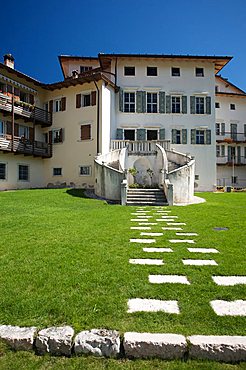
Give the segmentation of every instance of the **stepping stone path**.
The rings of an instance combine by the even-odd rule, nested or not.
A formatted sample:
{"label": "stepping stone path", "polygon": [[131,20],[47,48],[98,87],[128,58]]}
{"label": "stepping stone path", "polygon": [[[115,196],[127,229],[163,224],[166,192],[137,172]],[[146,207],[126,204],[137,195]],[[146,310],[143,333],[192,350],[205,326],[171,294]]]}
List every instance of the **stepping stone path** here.
{"label": "stepping stone path", "polygon": [[[171,213],[174,211],[161,207],[148,208],[140,207],[131,215],[138,216],[130,221],[137,222],[136,226],[130,227],[130,230],[134,230],[135,236],[138,231],[141,237],[149,236],[158,237],[158,242],[162,240],[163,235],[170,235],[174,230],[176,235],[180,239],[170,239],[167,241],[177,248],[182,244],[194,244],[198,242],[194,238],[199,235],[189,227],[188,232],[182,228],[187,224],[181,220],[177,222],[178,216]],[[132,314],[136,312],[154,312],[161,311],[165,314],[180,314],[178,301],[174,300],[160,300],[153,297],[148,298],[136,298],[128,300],[128,313]],[[189,286],[191,283],[187,276],[174,274],[170,275],[163,274],[165,266],[170,262],[166,261],[164,265],[163,259],[145,258],[131,258],[128,263],[136,265],[156,265],[161,274],[149,275],[147,284],[183,284]],[[221,316],[246,316],[246,300],[239,299],[234,301],[214,300],[209,303],[216,315]],[[246,284],[246,276],[210,276],[214,283],[219,286],[233,286],[241,284]],[[194,266],[209,266],[213,274],[218,264],[214,259],[195,259],[183,258],[179,263],[187,266],[187,274],[190,268],[197,268]],[[142,253],[175,253],[175,248],[166,247],[163,243],[160,247],[148,247],[142,248]],[[212,248],[198,248],[188,248],[186,253],[209,254],[217,254],[221,252],[218,249]],[[147,244],[156,243],[156,239],[140,238],[130,239],[130,243],[139,244]],[[216,337],[211,336],[207,336],[208,344],[211,340],[216,347]],[[203,336],[193,336],[194,340],[203,341]],[[165,298],[165,290],[162,290],[163,294],[163,298]],[[218,337],[221,340],[228,337]],[[151,230],[146,232],[140,230]],[[186,237],[194,237],[190,239]]]}

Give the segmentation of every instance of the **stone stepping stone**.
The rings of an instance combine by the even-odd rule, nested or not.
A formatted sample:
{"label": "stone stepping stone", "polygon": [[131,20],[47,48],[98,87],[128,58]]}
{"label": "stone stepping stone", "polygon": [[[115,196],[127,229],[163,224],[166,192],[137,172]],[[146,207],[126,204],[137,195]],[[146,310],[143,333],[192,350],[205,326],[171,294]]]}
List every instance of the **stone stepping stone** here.
{"label": "stone stepping stone", "polygon": [[186,223],[180,222],[172,222],[168,223],[167,221],[167,225],[169,226],[173,226],[186,225]]}
{"label": "stone stepping stone", "polygon": [[166,253],[171,252],[172,252],[174,251],[170,248],[162,248],[158,247],[160,248],[143,248],[143,251],[146,252],[151,252],[149,253],[156,252],[161,253],[168,252]]}
{"label": "stone stepping stone", "polygon": [[162,227],[163,230],[184,230],[182,228],[178,227]]}
{"label": "stone stepping stone", "polygon": [[170,221],[172,220],[160,219],[156,219],[157,222],[165,222]]}
{"label": "stone stepping stone", "polygon": [[151,227],[138,226],[136,227],[132,227],[129,229],[136,230],[151,230]]}
{"label": "stone stepping stone", "polygon": [[141,219],[142,218],[146,218],[146,219],[154,217],[152,216],[138,215],[137,214],[137,218]]}
{"label": "stone stepping stone", "polygon": [[35,341],[36,350],[39,355],[42,355],[48,353],[52,355],[61,356],[71,356],[72,350],[74,331],[72,327],[68,326],[62,327],[51,327],[44,329],[40,330],[37,337]]}
{"label": "stone stepping stone", "polygon": [[181,261],[184,263],[182,264],[187,265],[201,266],[210,265],[217,266],[218,264],[213,260],[204,260],[190,259],[186,259]]}
{"label": "stone stepping stone", "polygon": [[187,248],[189,252],[194,253],[219,253],[219,251],[213,248]]}
{"label": "stone stepping stone", "polygon": [[178,302],[173,300],[174,301],[168,301],[152,299],[146,299],[137,298],[133,299],[129,299],[128,302],[128,313],[141,312],[155,312],[162,311],[166,313],[177,314],[181,313],[179,311]]}
{"label": "stone stepping stone", "polygon": [[145,210],[136,210],[136,212],[141,213],[149,213],[151,211]]}
{"label": "stone stepping stone", "polygon": [[23,327],[7,325],[0,325],[0,340],[4,341],[9,346],[14,350],[29,351],[33,350],[33,344],[34,344],[37,331],[37,327]]}
{"label": "stone stepping stone", "polygon": [[157,223],[146,222],[146,223],[141,222],[141,223],[138,224],[141,225],[157,225]]}
{"label": "stone stepping stone", "polygon": [[130,242],[133,243],[156,243],[156,240],[154,239],[130,239]]}
{"label": "stone stepping stone", "polygon": [[184,232],[176,232],[176,235],[185,236],[198,236],[198,234],[196,233],[194,233],[190,232],[192,233],[186,232],[188,233]]}
{"label": "stone stepping stone", "polygon": [[168,241],[171,243],[183,243],[194,244],[195,242],[194,240],[184,239],[172,239]]}
{"label": "stone stepping stone", "polygon": [[164,215],[160,217],[163,217],[161,218],[168,219],[175,219],[173,218],[177,219],[179,217],[177,216],[173,216],[169,215],[171,216],[167,215],[169,216]]}
{"label": "stone stepping stone", "polygon": [[223,300],[215,300],[210,302],[211,305],[215,313],[219,316],[246,316],[246,301],[244,300],[227,301]]}
{"label": "stone stepping stone", "polygon": [[242,361],[245,361],[246,355],[246,336],[211,336],[199,335],[195,335],[187,338],[189,345],[189,357],[195,359],[204,359],[225,362],[234,363]]}
{"label": "stone stepping stone", "polygon": [[218,285],[223,286],[231,286],[243,284],[246,284],[246,276],[212,276],[213,281]]}
{"label": "stone stepping stone", "polygon": [[162,212],[166,213],[170,213],[172,211],[168,210],[158,210],[155,212],[160,213],[164,213]]}
{"label": "stone stepping stone", "polygon": [[147,218],[143,219],[138,219],[140,218],[136,219],[131,219],[132,222],[135,222],[146,221],[147,223],[148,219]]}
{"label": "stone stepping stone", "polygon": [[144,236],[163,236],[163,233],[153,232],[141,232],[141,234],[139,235]]}
{"label": "stone stepping stone", "polygon": [[187,278],[186,276],[174,275],[149,275],[149,282],[152,283],[158,284],[169,283],[174,283],[190,285],[190,283]]}
{"label": "stone stepping stone", "polygon": [[147,217],[145,214],[141,213],[132,213],[130,214],[138,217]]}
{"label": "stone stepping stone", "polygon": [[129,259],[129,263],[131,264],[148,265],[164,265],[164,264],[163,260],[159,259]]}

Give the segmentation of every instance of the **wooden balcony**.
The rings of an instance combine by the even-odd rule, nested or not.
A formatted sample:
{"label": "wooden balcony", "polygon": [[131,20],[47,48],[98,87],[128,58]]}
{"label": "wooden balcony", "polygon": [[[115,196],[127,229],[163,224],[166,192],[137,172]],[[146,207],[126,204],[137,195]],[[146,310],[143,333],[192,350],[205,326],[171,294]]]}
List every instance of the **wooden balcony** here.
{"label": "wooden balcony", "polygon": [[[16,116],[30,122],[35,122],[36,124],[40,124],[43,127],[47,127],[52,125],[52,113],[48,112],[47,111],[35,106],[22,102],[15,100],[14,103],[14,112],[15,116]],[[0,111],[1,111],[6,114],[12,114],[12,97],[8,96],[4,94],[0,93]]]}
{"label": "wooden balcony", "polygon": [[128,148],[128,154],[131,155],[151,155],[156,154],[157,151],[156,144],[158,144],[163,148],[166,150],[170,150],[170,141],[168,140],[161,140],[141,141],[119,140],[111,140],[111,150],[115,150],[119,149]]}
{"label": "wooden balcony", "polygon": [[222,134],[224,135],[220,134],[222,133],[216,135],[216,142],[219,143],[226,143],[230,144],[237,143],[242,143],[246,142],[246,137],[244,133],[238,133],[226,132]]}
{"label": "wooden balcony", "polygon": [[246,158],[243,156],[232,158],[227,156],[221,156],[216,158],[216,164],[222,166],[220,165],[235,166],[242,166],[246,165]]}
{"label": "wooden balcony", "polygon": [[50,158],[52,155],[52,145],[50,144],[38,141],[32,141],[17,137],[14,137],[14,141],[12,141],[12,136],[10,135],[2,135],[4,136],[0,136],[0,151],[7,153],[7,152],[16,154],[21,154],[30,156],[46,158]]}

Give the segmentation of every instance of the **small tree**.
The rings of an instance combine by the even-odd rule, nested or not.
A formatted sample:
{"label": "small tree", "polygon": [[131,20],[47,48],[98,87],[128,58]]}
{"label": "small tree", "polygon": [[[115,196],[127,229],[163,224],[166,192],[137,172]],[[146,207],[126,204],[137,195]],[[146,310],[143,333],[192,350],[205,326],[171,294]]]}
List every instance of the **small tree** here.
{"label": "small tree", "polygon": [[135,184],[136,181],[136,176],[138,172],[136,168],[134,166],[133,168],[129,168],[128,171],[133,177],[134,181]]}

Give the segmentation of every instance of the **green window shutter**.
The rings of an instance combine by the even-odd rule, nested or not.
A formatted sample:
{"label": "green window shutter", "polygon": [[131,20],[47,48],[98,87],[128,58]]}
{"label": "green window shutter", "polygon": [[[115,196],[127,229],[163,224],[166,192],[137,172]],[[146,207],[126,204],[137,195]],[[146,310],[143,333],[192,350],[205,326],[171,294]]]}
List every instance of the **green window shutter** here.
{"label": "green window shutter", "polygon": [[206,142],[204,142],[208,145],[212,144],[211,143],[211,130],[206,130],[205,134],[206,136]]}
{"label": "green window shutter", "polygon": [[237,148],[237,163],[240,164],[241,162],[241,148],[239,145]]}
{"label": "green window shutter", "polygon": [[231,162],[232,160],[232,150],[231,146],[228,146],[228,161]]}
{"label": "green window shutter", "polygon": [[190,112],[191,114],[195,114],[195,96],[191,96],[190,99]]}
{"label": "green window shutter", "polygon": [[182,96],[182,112],[183,114],[187,114],[187,96]]}
{"label": "green window shutter", "polygon": [[142,112],[145,113],[146,111],[146,92],[144,91],[142,91]]}
{"label": "green window shutter", "polygon": [[165,92],[161,91],[159,93],[159,113],[165,113]]}
{"label": "green window shutter", "polygon": [[206,99],[206,114],[211,114],[211,97],[207,96]]}
{"label": "green window shutter", "polygon": [[176,129],[172,129],[172,144],[176,144],[177,142],[177,130]]}
{"label": "green window shutter", "polygon": [[137,110],[136,108],[137,113],[142,113],[142,91],[137,91],[137,92],[136,96],[137,95],[136,99],[137,101],[136,100],[137,106]]}
{"label": "green window shutter", "polygon": [[121,88],[119,91],[119,111],[123,112],[123,91]]}
{"label": "green window shutter", "polygon": [[191,144],[195,144],[196,142],[196,129],[191,129]]}
{"label": "green window shutter", "polygon": [[182,144],[187,144],[187,129],[182,129]]}
{"label": "green window shutter", "polygon": [[171,97],[172,96],[168,95],[166,97],[166,113],[171,113]]}
{"label": "green window shutter", "polygon": [[165,140],[165,128],[161,128],[159,131],[159,139],[161,140]]}
{"label": "green window shutter", "polygon": [[244,124],[244,135],[246,138],[246,124]]}
{"label": "green window shutter", "polygon": [[225,123],[221,123],[221,135],[225,135]]}
{"label": "green window shutter", "polygon": [[116,139],[119,140],[123,140],[123,129],[119,128],[117,128],[116,133]]}
{"label": "green window shutter", "polygon": [[146,140],[146,130],[144,129],[137,129],[137,140]]}

